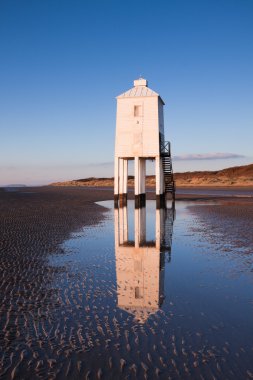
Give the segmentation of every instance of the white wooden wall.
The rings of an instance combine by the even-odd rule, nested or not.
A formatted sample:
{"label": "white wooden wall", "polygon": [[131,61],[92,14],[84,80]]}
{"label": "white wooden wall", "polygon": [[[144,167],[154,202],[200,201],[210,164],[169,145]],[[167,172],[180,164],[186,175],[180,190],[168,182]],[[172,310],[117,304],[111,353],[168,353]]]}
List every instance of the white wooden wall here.
{"label": "white wooden wall", "polygon": [[[116,136],[115,147],[115,156],[122,157],[154,157],[159,155],[159,122],[161,126],[160,128],[163,130],[163,123],[162,111],[158,112],[159,106],[158,107],[159,98],[156,96],[153,97],[133,98],[121,98],[117,100]],[[134,115],[134,105],[142,105],[142,116],[138,117]],[[162,120],[159,120],[159,114]]]}

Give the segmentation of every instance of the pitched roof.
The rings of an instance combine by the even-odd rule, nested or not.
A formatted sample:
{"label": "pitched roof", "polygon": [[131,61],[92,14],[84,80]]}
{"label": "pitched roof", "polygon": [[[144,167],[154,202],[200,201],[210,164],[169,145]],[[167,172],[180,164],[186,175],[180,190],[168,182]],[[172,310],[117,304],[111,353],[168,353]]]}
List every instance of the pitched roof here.
{"label": "pitched roof", "polygon": [[[121,98],[138,97],[145,97],[156,96],[160,98],[164,104],[163,100],[162,99],[159,94],[148,87],[147,85],[147,81],[141,78],[138,80],[134,81],[135,86],[127,91],[117,96],[117,98]],[[140,83],[142,83],[146,83],[146,85],[144,84],[144,85]]]}
{"label": "pitched roof", "polygon": [[145,86],[136,86],[132,88],[118,96],[117,98],[129,97],[146,96],[158,96],[160,95],[149,88]]}

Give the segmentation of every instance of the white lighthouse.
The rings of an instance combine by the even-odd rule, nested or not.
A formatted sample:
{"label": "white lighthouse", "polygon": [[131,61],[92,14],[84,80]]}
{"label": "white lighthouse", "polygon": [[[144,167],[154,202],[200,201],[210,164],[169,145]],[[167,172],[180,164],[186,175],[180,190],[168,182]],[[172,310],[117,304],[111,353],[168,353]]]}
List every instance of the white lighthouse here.
{"label": "white lighthouse", "polygon": [[115,147],[115,165],[114,192],[115,206],[119,205],[122,206],[126,205],[127,197],[128,161],[134,159],[134,168],[135,184],[134,188],[135,196],[135,207],[141,207],[145,205],[145,190],[146,160],[155,160],[156,192],[157,208],[162,207],[165,203],[165,194],[169,192],[174,198],[174,186],[170,148],[170,144],[165,142],[164,133],[164,121],[163,110],[164,102],[159,94],[150,89],[146,79],[141,78],[134,81],[134,87],[120,95],[117,98],[116,134]]}

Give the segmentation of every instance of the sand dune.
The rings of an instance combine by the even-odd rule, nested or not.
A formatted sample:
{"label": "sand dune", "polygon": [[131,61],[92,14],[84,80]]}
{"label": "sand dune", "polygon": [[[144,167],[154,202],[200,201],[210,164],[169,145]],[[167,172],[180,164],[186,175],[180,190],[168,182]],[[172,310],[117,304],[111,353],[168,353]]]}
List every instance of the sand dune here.
{"label": "sand dune", "polygon": [[[174,176],[177,187],[200,186],[208,186],[212,187],[227,186],[237,186],[241,187],[246,186],[253,186],[253,163],[252,165],[233,167],[217,171],[200,171],[179,173],[175,173]],[[50,184],[53,186],[104,186],[112,187],[114,182],[114,178],[99,178],[91,177],[84,179],[80,179],[62,182],[57,182]],[[155,186],[155,176],[146,176],[146,186]],[[134,177],[129,175],[128,182],[128,186],[134,186]]]}

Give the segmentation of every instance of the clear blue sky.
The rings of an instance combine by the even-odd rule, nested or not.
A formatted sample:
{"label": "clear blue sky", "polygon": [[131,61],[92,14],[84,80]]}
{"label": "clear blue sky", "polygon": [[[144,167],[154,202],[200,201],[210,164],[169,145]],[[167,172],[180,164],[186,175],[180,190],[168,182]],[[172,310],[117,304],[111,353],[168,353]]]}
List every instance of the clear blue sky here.
{"label": "clear blue sky", "polygon": [[[166,104],[165,111],[166,138],[171,141],[175,157],[174,170],[178,171],[202,169],[214,169],[253,162],[253,0],[158,0],[154,1],[84,0],[21,0],[0,0],[0,185],[11,183],[40,184],[66,179],[83,178],[89,176],[112,176],[114,143],[116,102],[114,97],[132,87],[132,81],[141,75],[148,79],[150,87],[160,93]],[[222,153],[227,158],[217,158],[216,153]],[[207,153],[210,159],[204,159]]]}

